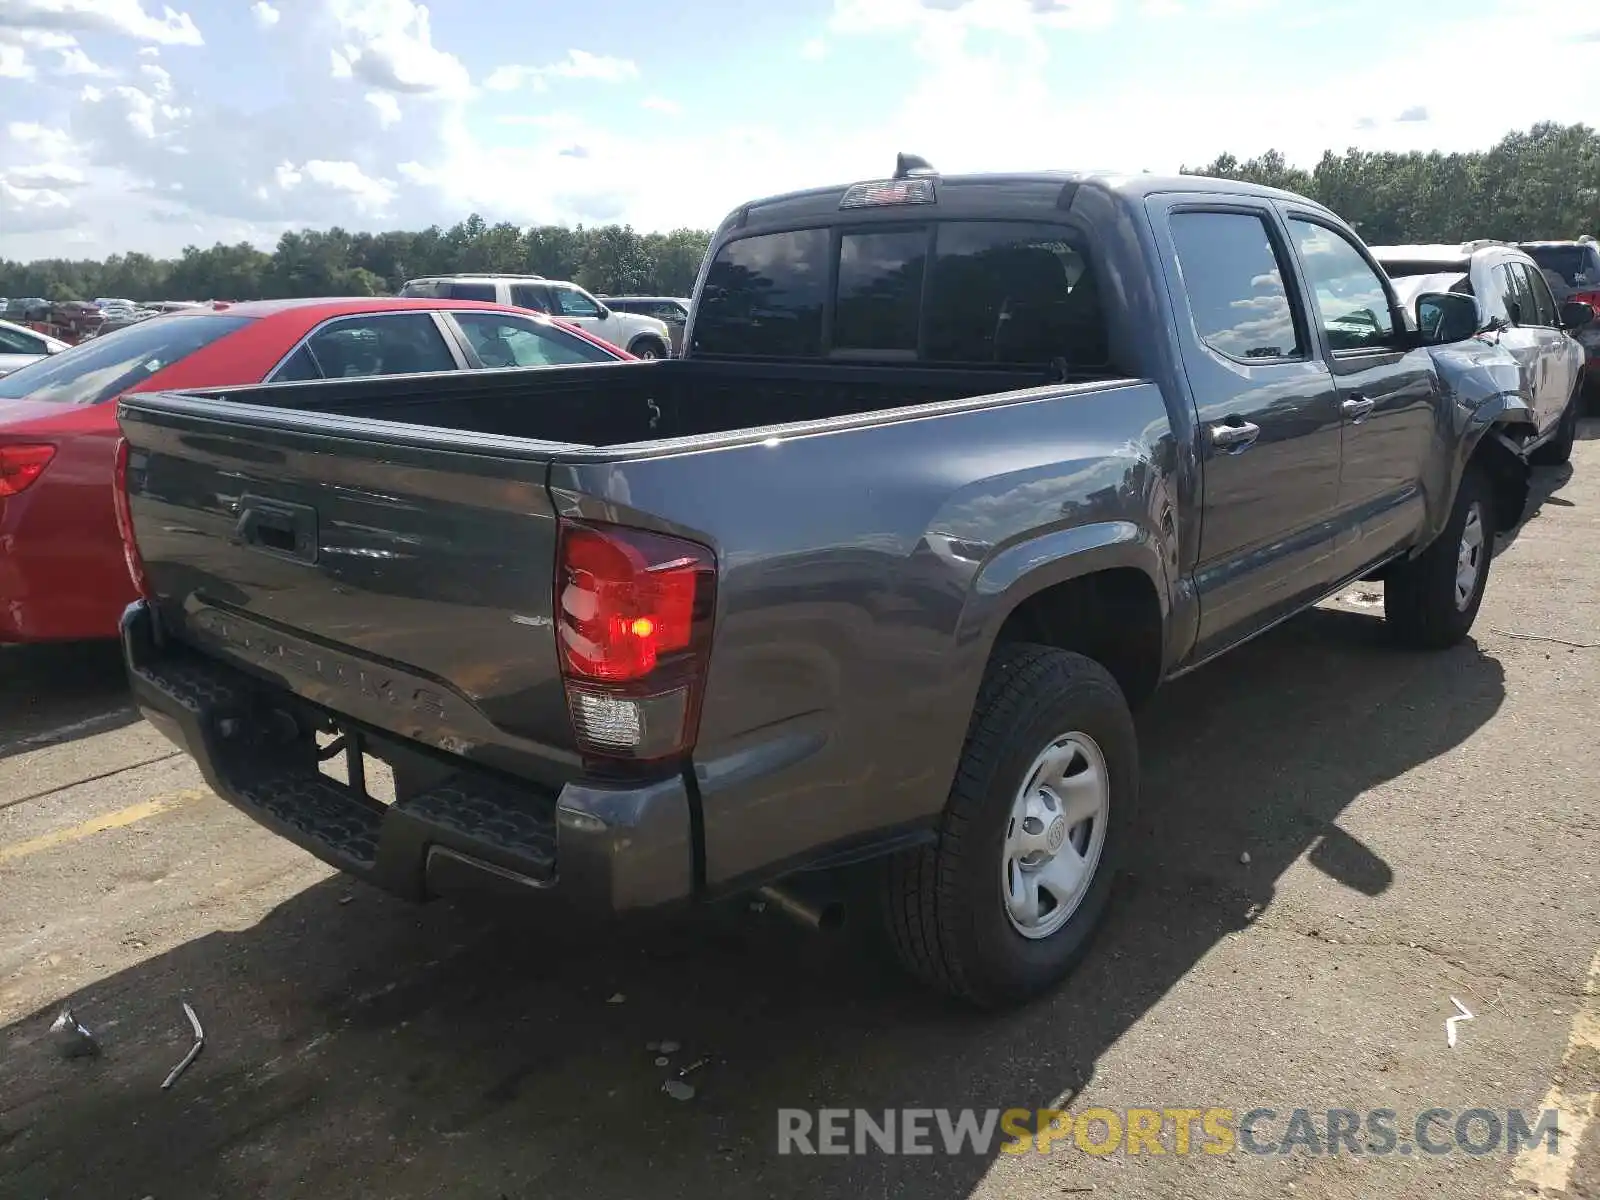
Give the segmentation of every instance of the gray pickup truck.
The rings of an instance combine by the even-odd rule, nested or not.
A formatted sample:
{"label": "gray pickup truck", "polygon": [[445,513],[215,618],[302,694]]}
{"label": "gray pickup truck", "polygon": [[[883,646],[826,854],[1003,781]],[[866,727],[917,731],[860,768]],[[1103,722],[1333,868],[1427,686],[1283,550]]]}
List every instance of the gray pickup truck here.
{"label": "gray pickup truck", "polygon": [[[980,1005],[1016,1002],[1060,980],[1085,949],[1133,830],[1141,767],[1131,711],[1158,687],[1359,579],[1384,580],[1387,616],[1400,644],[1442,649],[1467,636],[1485,587],[1495,534],[1519,520],[1528,489],[1519,443],[1533,426],[1513,361],[1475,333],[1470,296],[1421,295],[1408,315],[1358,239],[1333,213],[1296,195],[1218,180],[1052,174],[946,177],[904,159],[893,178],[753,201],[724,220],[702,266],[682,360],[275,385],[123,399],[119,516],[142,595],[123,622],[132,689],[148,718],[193,755],[216,792],[259,822],[351,874],[412,899],[488,887],[613,915],[765,890],[802,914],[818,875],[869,879],[903,960],[928,982]],[[392,795],[377,797],[372,772],[392,768]]]}

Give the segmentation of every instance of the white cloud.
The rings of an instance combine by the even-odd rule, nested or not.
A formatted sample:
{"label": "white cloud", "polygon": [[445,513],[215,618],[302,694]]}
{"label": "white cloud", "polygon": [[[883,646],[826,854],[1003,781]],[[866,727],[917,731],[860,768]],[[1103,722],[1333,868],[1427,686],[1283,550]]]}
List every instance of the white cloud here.
{"label": "white cloud", "polygon": [[251,13],[257,25],[264,29],[277,25],[282,17],[280,11],[266,0],[257,0],[251,6]]}
{"label": "white cloud", "polygon": [[280,170],[280,185],[290,189],[308,183],[329,192],[342,194],[353,199],[361,209],[372,215],[381,214],[395,195],[396,187],[392,180],[374,178],[365,174],[356,163],[348,161],[313,160],[305,162],[298,170],[291,167],[287,174],[288,182],[283,182],[283,175]]}
{"label": "white cloud", "polygon": [[5,179],[16,187],[24,189],[47,190],[57,191],[81,187],[86,183],[84,173],[76,167],[59,163],[41,163],[35,165],[15,168],[5,172]]}
{"label": "white cloud", "polygon": [[28,60],[24,49],[20,46],[0,43],[0,78],[7,78],[23,80],[33,79],[36,70]]}
{"label": "white cloud", "polygon": [[76,211],[68,197],[52,189],[35,189],[13,185],[4,175],[0,175],[0,225],[7,233],[28,234],[66,230],[81,222],[82,214]]}
{"label": "white cloud", "polygon": [[25,30],[108,33],[145,41],[175,45],[202,45],[204,39],[191,17],[164,5],[160,17],[147,13],[143,0],[2,0],[0,15],[8,26]]}
{"label": "white cloud", "polygon": [[11,144],[26,148],[30,154],[45,158],[56,159],[65,157],[74,151],[73,139],[64,129],[49,127],[35,123],[12,121],[6,127],[6,132]]}
{"label": "white cloud", "polygon": [[139,72],[150,81],[152,92],[157,97],[170,95],[173,90],[173,82],[171,74],[161,66],[153,63],[144,63],[139,65]]}
{"label": "white cloud", "polygon": [[138,56],[142,58],[155,59],[159,58],[160,54],[160,48],[156,46],[144,46],[139,48],[138,52]]}
{"label": "white cloud", "polygon": [[373,91],[367,93],[364,98],[367,103],[372,106],[377,113],[381,127],[387,127],[401,120],[401,110],[398,101],[394,95],[386,92]]}
{"label": "white cloud", "polygon": [[813,37],[804,42],[800,49],[800,57],[810,61],[819,61],[825,58],[829,48],[826,39],[819,37]]}
{"label": "white cloud", "polygon": [[471,88],[468,70],[455,55],[435,47],[428,8],[407,0],[328,0],[329,13],[343,38],[343,46],[333,53],[333,71],[335,78],[358,77],[369,86],[388,91],[417,94],[463,95]]}
{"label": "white cloud", "polygon": [[82,49],[75,45],[57,50],[60,60],[58,69],[61,74],[75,76],[104,77],[111,76],[113,72],[95,63]]}
{"label": "white cloud", "polygon": [[639,77],[638,66],[630,60],[572,48],[562,60],[543,66],[508,65],[497,68],[484,80],[484,86],[491,91],[509,91],[529,87],[537,91],[546,90],[549,79],[558,78],[615,83],[625,82]]}
{"label": "white cloud", "polygon": [[665,97],[652,95],[644,99],[640,104],[646,109],[672,116],[682,115],[683,109],[682,104]]}

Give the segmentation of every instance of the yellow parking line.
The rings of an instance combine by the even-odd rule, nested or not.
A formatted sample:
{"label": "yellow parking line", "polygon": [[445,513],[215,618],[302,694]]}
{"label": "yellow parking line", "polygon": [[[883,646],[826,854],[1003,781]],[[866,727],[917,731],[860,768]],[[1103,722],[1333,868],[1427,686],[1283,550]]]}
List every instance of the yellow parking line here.
{"label": "yellow parking line", "polygon": [[[1550,1153],[1542,1143],[1522,1148],[1513,1164],[1512,1179],[1520,1188],[1506,1193],[1507,1199],[1527,1196],[1529,1187],[1537,1194],[1565,1194],[1570,1184],[1577,1154],[1585,1130],[1600,1108],[1600,1094],[1593,1092],[1567,1093],[1559,1085],[1551,1087],[1545,1096],[1541,1110],[1557,1110],[1559,1135],[1556,1153]],[[1600,952],[1596,953],[1584,986],[1584,998],[1575,1014],[1562,1066],[1570,1065],[1582,1051],[1600,1051]]]}
{"label": "yellow parking line", "polygon": [[193,788],[153,797],[138,804],[107,814],[91,818],[76,825],[48,833],[32,839],[8,845],[0,845],[0,865],[80,840],[107,830],[126,827],[206,796],[205,792]]}

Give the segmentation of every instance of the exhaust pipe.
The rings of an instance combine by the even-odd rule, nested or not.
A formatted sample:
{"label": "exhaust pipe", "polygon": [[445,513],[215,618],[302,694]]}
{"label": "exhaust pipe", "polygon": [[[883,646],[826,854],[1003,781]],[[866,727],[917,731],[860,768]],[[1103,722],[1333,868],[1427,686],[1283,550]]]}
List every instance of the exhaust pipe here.
{"label": "exhaust pipe", "polygon": [[766,901],[800,924],[815,931],[834,931],[844,924],[845,911],[843,904],[837,901],[826,902],[819,906],[811,903],[784,888],[768,884],[758,889],[758,895]]}

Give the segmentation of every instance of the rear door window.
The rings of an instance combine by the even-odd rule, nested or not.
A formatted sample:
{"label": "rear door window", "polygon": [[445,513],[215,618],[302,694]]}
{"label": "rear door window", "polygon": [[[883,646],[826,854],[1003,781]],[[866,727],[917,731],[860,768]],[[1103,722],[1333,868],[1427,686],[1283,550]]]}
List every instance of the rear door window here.
{"label": "rear door window", "polygon": [[69,404],[92,404],[107,401],[142,384],[152,376],[198,350],[248,324],[251,318],[215,314],[156,317],[90,340],[68,350],[33,363],[0,378],[0,398],[25,398]]}
{"label": "rear door window", "polygon": [[448,294],[450,299],[495,302],[497,298],[495,285],[487,283],[463,283],[457,282],[449,285]]}
{"label": "rear door window", "polygon": [[1520,263],[1508,263],[1500,266],[1497,271],[1503,283],[1505,293],[1507,310],[1514,322],[1519,325],[1537,325],[1537,312],[1530,283]]}
{"label": "rear door window", "polygon": [[513,284],[510,290],[511,302],[513,306],[539,312],[549,313],[551,305],[547,289],[540,286],[523,284]]}
{"label": "rear door window", "polygon": [[1183,286],[1199,338],[1217,352],[1238,360],[1300,358],[1306,350],[1297,330],[1294,310],[1285,286],[1282,262],[1264,220],[1260,216],[1227,212],[1179,212],[1172,215],[1170,225]]}
{"label": "rear door window", "polygon": [[307,346],[324,378],[348,378],[456,370],[457,364],[430,313],[411,313],[359,315],[331,322],[310,337]]}

